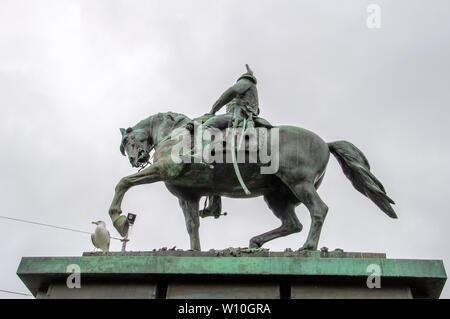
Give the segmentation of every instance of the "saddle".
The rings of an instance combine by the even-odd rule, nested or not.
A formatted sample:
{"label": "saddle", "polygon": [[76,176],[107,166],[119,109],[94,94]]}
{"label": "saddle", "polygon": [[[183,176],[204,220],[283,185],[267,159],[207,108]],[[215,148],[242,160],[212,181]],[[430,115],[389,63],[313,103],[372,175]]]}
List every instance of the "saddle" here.
{"label": "saddle", "polygon": [[[269,129],[274,127],[270,122],[263,118],[258,116],[253,116],[252,120],[253,120],[255,127],[255,128],[262,127]],[[205,114],[192,120],[192,122],[205,122],[209,119],[213,117],[214,115],[209,114]]]}
{"label": "saddle", "polygon": [[263,127],[268,129],[273,128],[273,125],[265,119],[261,117],[253,117],[253,120],[255,124],[255,127]]}
{"label": "saddle", "polygon": [[[236,132],[236,138],[235,147],[238,152],[242,152],[243,151],[248,152],[256,147],[258,150],[258,145],[259,136],[257,135],[259,132],[258,128],[263,128],[270,129],[274,127],[272,124],[265,119],[261,117],[254,116],[252,119],[256,130],[253,131],[246,129],[244,136],[242,138],[242,123],[237,127]],[[222,140],[223,150],[225,152],[231,151],[231,137],[230,135],[232,130],[228,130],[228,137],[225,130],[223,130]],[[203,123],[215,115],[206,114],[191,121],[191,122],[198,122]],[[190,130],[193,135],[193,126]],[[212,143],[216,143],[219,141],[212,141]],[[256,143],[256,145],[252,145],[251,143]]]}
{"label": "saddle", "polygon": [[[254,121],[255,125],[253,129],[247,127],[244,132],[242,126],[238,126],[234,132],[235,136],[234,151],[247,153],[251,151],[254,152],[254,151],[258,152],[260,147],[259,143],[263,141],[259,140],[263,138],[260,134],[265,134],[265,140],[270,139],[270,130],[273,126],[269,122],[257,121],[259,122]],[[233,151],[232,146],[233,131],[229,127],[228,130],[222,130],[222,145],[223,151],[228,153],[231,151]],[[214,141],[214,140],[210,143],[217,143],[220,141]],[[267,129],[261,131],[261,127]]]}

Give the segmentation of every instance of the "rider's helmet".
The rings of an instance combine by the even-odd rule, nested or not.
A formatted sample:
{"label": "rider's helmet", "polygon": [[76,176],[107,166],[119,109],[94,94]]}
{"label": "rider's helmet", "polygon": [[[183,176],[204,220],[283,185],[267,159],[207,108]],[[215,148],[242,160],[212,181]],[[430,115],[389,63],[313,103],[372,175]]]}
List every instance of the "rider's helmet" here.
{"label": "rider's helmet", "polygon": [[248,64],[244,65],[246,66],[247,72],[243,74],[238,78],[236,82],[240,80],[245,78],[251,80],[256,86],[257,82],[257,81],[254,75],[253,76],[253,72],[250,68]]}

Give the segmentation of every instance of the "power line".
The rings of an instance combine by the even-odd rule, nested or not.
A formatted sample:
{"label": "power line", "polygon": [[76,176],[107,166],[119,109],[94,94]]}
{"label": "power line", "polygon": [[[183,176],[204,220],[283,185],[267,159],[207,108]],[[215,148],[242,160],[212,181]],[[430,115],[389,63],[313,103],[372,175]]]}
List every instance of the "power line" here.
{"label": "power line", "polygon": [[83,231],[63,227],[47,224],[36,222],[20,219],[4,216],[0,216],[0,218],[16,221],[21,222],[32,224],[49,227],[65,230],[82,233],[89,234],[91,233]]}
{"label": "power line", "polygon": [[5,293],[13,294],[18,295],[27,296],[31,296],[33,295],[29,294],[17,292],[5,290],[0,289],[0,292]]}
{"label": "power line", "polygon": [[[91,235],[91,233],[89,232],[79,230],[75,229],[48,224],[37,222],[21,219],[14,218],[6,216],[1,216],[0,214],[0,218],[20,222],[37,225],[42,226],[49,227],[57,229],[75,232],[87,234]],[[118,240],[122,240],[119,238],[113,237],[109,237],[112,239]]]}

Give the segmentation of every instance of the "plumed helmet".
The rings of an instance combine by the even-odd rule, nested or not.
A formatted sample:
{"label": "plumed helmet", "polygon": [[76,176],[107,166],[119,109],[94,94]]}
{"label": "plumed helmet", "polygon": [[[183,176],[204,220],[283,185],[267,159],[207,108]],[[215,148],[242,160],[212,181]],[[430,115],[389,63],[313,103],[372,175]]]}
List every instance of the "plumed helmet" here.
{"label": "plumed helmet", "polygon": [[257,81],[254,75],[253,76],[253,72],[250,68],[248,64],[244,65],[246,66],[247,72],[241,75],[237,80],[238,81],[245,78],[250,80],[256,84],[257,84]]}

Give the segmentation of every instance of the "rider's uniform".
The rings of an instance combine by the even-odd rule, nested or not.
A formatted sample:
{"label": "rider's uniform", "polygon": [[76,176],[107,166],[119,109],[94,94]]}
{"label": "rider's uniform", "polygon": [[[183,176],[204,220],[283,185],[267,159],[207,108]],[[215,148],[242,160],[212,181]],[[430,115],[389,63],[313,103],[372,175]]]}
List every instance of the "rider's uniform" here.
{"label": "rider's uniform", "polygon": [[259,115],[259,111],[258,94],[256,86],[257,82],[256,78],[251,73],[247,72],[238,78],[237,82],[223,93],[213,106],[210,113],[214,114],[225,105],[227,105],[225,114],[221,114],[213,117],[205,122],[204,127],[213,127],[221,129],[224,129],[231,126],[232,121],[237,118],[240,125],[244,119],[248,120],[248,124],[247,127],[251,127],[253,122],[252,119]]}
{"label": "rider's uniform", "polygon": [[[218,111],[225,105],[227,105],[225,114],[216,115],[209,119],[203,124],[203,128],[214,127],[222,130],[232,126],[232,122],[237,119],[238,123],[238,126],[242,126],[245,118],[247,122],[245,127],[254,127],[253,118],[259,116],[259,111],[258,94],[256,86],[257,82],[256,78],[253,76],[252,71],[248,69],[248,72],[240,76],[234,85],[225,91],[215,103],[212,108],[210,113],[214,114]],[[200,212],[200,216],[220,216],[221,210],[221,196],[213,195],[209,197],[209,203],[208,207]]]}

